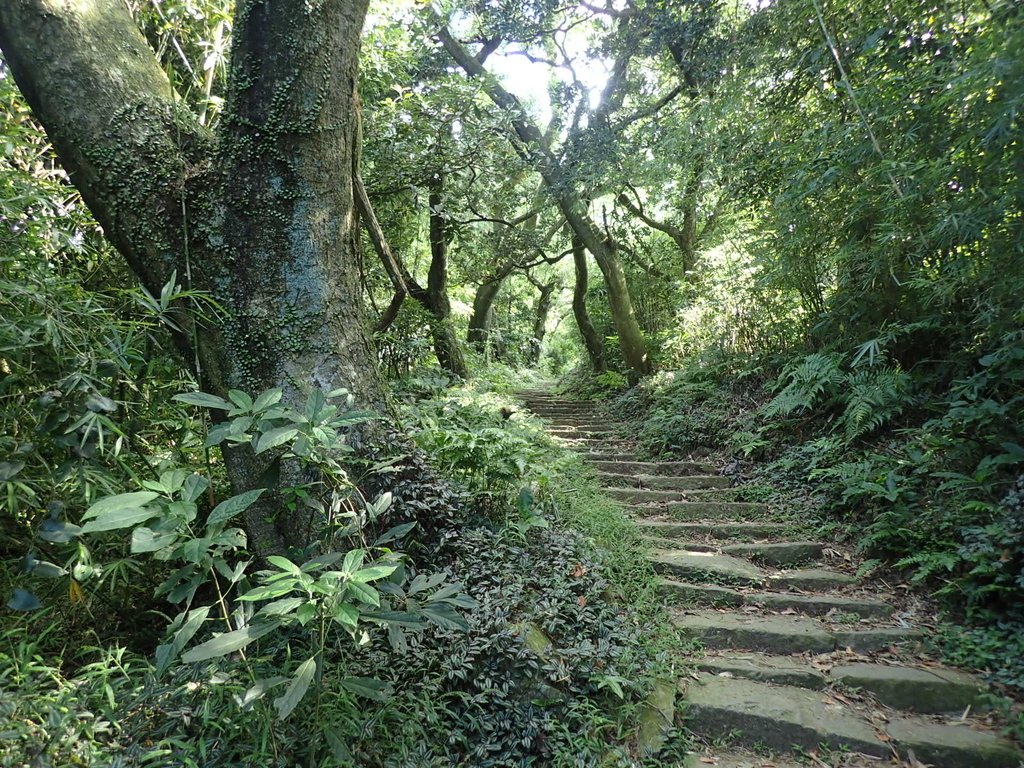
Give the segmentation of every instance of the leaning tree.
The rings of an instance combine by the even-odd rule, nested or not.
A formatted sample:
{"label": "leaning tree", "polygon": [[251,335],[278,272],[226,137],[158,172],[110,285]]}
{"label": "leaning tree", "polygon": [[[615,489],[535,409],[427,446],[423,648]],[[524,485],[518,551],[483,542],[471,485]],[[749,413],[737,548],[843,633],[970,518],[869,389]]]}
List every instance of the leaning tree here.
{"label": "leaning tree", "polygon": [[[311,389],[348,388],[364,405],[386,411],[386,398],[362,310],[356,250],[357,225],[352,182],[359,119],[356,92],[360,38],[369,0],[279,0],[274,3],[239,0],[236,6],[224,113],[213,133],[185,106],[121,0],[5,0],[0,6],[0,47],[13,75],[91,211],[144,286],[156,295],[175,275],[191,289],[210,293],[225,310],[221,318],[202,326],[182,307],[176,341],[206,391],[283,389],[285,402],[300,402]],[[304,544],[312,530],[294,519],[268,523],[267,509],[257,504],[246,521],[254,546],[265,551],[287,544]],[[260,486],[266,462],[248,451],[226,452],[229,475],[236,492]]]}

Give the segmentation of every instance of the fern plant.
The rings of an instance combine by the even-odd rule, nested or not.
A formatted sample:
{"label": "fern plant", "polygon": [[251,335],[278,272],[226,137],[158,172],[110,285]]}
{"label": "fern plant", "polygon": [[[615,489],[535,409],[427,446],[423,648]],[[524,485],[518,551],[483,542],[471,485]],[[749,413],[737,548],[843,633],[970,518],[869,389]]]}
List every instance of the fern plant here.
{"label": "fern plant", "polygon": [[847,378],[840,366],[840,356],[833,353],[814,353],[805,357],[796,364],[785,369],[777,382],[777,387],[787,382],[777,396],[765,406],[764,415],[769,418],[788,415],[809,410],[818,404],[823,395],[834,396],[839,387]]}
{"label": "fern plant", "polygon": [[879,368],[874,367],[855,371],[846,376],[844,389],[846,406],[839,422],[848,443],[870,433],[890,422],[902,412],[907,402],[911,381],[909,375],[896,367],[887,366]]}

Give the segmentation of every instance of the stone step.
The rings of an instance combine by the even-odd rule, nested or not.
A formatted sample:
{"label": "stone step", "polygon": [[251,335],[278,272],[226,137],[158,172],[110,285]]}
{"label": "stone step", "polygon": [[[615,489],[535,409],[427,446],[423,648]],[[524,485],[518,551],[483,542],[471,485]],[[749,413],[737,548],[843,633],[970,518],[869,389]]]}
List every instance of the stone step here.
{"label": "stone step", "polygon": [[815,750],[823,745],[887,759],[896,751],[904,759],[912,752],[919,761],[943,768],[1016,768],[1022,758],[1010,742],[989,732],[971,729],[966,723],[946,724],[910,717],[892,717],[885,724],[869,722],[851,707],[823,692],[788,686],[777,686],[749,680],[704,674],[686,690],[688,728],[708,738],[728,738],[742,745],[786,751],[795,749]]}
{"label": "stone step", "polygon": [[765,581],[767,574],[761,569],[745,560],[724,555],[695,551],[676,550],[656,552],[649,558],[656,572],[686,579],[707,579],[721,583],[736,585],[760,585]]}
{"label": "stone step", "polygon": [[605,436],[606,432],[588,431],[572,428],[552,428],[547,431],[550,436],[565,440],[588,441],[597,441],[603,444],[610,442]]}
{"label": "stone step", "polygon": [[660,591],[667,597],[697,605],[721,607],[758,606],[770,611],[794,611],[804,616],[820,617],[829,614],[850,614],[865,618],[886,618],[893,614],[893,607],[880,600],[853,598],[832,595],[798,594],[774,592],[744,592],[722,586],[709,584],[697,584],[664,578],[659,581]]}
{"label": "stone step", "polygon": [[742,753],[736,749],[725,751],[717,749],[698,752],[691,752],[686,755],[680,768],[807,768],[807,764],[776,757],[769,757],[752,753]]}
{"label": "stone step", "polygon": [[884,649],[893,645],[918,642],[921,637],[920,631],[904,628],[877,628],[853,630],[831,630],[818,620],[802,616],[776,615],[754,615],[704,610],[683,613],[675,612],[672,617],[674,625],[686,635],[701,641],[705,647],[713,649],[737,649],[775,654],[809,653],[824,653],[846,648],[858,653],[868,653]]}
{"label": "stone step", "polygon": [[655,462],[637,461],[633,454],[608,452],[602,456],[599,452],[592,455],[583,454],[598,471],[614,474],[636,474],[670,476],[677,476],[691,474],[705,474],[715,472],[714,468],[708,463],[688,461],[666,462]]}
{"label": "stone step", "polygon": [[822,557],[824,547],[822,543],[807,541],[786,541],[788,542],[736,544],[722,546],[722,553],[748,559],[760,564],[776,567],[788,567],[818,560]]}
{"label": "stone step", "polygon": [[667,538],[680,538],[684,539],[702,537],[717,539],[759,539],[783,535],[792,530],[792,526],[780,523],[736,522],[679,522],[643,519],[635,521],[642,533]]}
{"label": "stone step", "polygon": [[658,507],[631,506],[630,509],[639,516],[655,515],[666,515],[675,520],[686,522],[702,520],[718,520],[732,522],[755,520],[762,518],[768,513],[768,506],[764,504],[747,502],[709,501],[683,501],[665,503]]}
{"label": "stone step", "polygon": [[662,504],[668,502],[682,501],[694,494],[705,494],[713,489],[692,490],[688,491],[676,490],[666,490],[607,486],[602,488],[602,492],[615,499],[628,504]]}
{"label": "stone step", "polygon": [[602,472],[598,472],[597,477],[606,486],[623,487],[662,490],[691,490],[714,489],[727,489],[731,487],[731,478],[714,475],[686,475],[672,476],[633,474],[622,474]]}
{"label": "stone step", "polygon": [[834,666],[830,671],[830,679],[849,688],[856,688],[869,692],[881,703],[894,708],[921,713],[961,713],[969,707],[975,709],[984,708],[980,698],[986,688],[976,677],[960,671],[938,667],[910,667],[864,663],[851,663]]}
{"label": "stone step", "polygon": [[779,656],[753,652],[743,654],[731,653],[723,655],[706,655],[697,665],[700,670],[717,676],[737,678],[778,685],[786,685],[815,690],[823,689],[828,685],[829,679],[825,673],[813,667],[797,656]]}
{"label": "stone step", "polygon": [[820,592],[847,587],[858,583],[858,579],[851,575],[823,568],[800,569],[784,570],[770,576],[768,582],[770,587],[777,590],[793,589]]}
{"label": "stone step", "polygon": [[773,656],[754,652],[741,654],[733,653],[707,656],[697,664],[699,669],[717,675],[818,690],[836,684],[848,689],[855,688],[869,693],[881,703],[892,708],[922,714],[960,714],[969,707],[975,709],[983,708],[981,696],[985,688],[978,679],[966,673],[946,668],[914,667],[862,662],[835,665],[827,671],[815,668],[797,656]]}

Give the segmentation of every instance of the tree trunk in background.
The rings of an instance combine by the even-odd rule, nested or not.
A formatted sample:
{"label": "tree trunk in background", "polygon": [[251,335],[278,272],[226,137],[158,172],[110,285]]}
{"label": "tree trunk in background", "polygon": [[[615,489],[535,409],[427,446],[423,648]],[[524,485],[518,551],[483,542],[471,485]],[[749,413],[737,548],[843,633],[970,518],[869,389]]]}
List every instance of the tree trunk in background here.
{"label": "tree trunk in background", "polygon": [[542,345],[546,332],[547,321],[550,311],[557,282],[553,281],[539,286],[540,293],[536,307],[530,353],[528,361],[530,365],[535,365],[539,362]]}
{"label": "tree trunk in background", "polygon": [[462,378],[468,378],[469,372],[452,322],[447,277],[450,228],[444,208],[443,194],[445,178],[443,172],[438,172],[431,181],[428,198],[429,211],[429,234],[431,257],[427,283],[428,307],[434,315],[433,338],[436,356],[443,369]]}
{"label": "tree trunk in background", "polygon": [[520,142],[530,149],[519,153],[531,162],[540,174],[548,191],[555,200],[573,232],[593,255],[605,279],[613,319],[624,360],[629,369],[630,379],[634,382],[654,369],[631,301],[628,284],[615,244],[602,237],[578,194],[568,172],[546,146],[540,131],[530,119],[518,98],[503,87],[498,80],[490,75],[481,62],[453,37],[450,31],[438,18],[438,36],[445,49],[468,75],[481,81],[485,91],[495,104],[509,113],[513,135],[509,137],[516,147]]}
{"label": "tree trunk in background", "polygon": [[491,335],[495,319],[494,305],[506,278],[514,269],[514,262],[506,262],[485,282],[480,285],[474,297],[472,314],[470,318],[467,339],[476,349],[482,352],[486,351],[491,342]]}
{"label": "tree trunk in background", "polygon": [[602,373],[606,371],[603,343],[600,335],[596,330],[589,316],[586,306],[586,299],[588,288],[588,271],[585,246],[580,238],[573,236],[572,241],[572,246],[575,268],[575,281],[572,305],[574,316],[578,325],[590,363],[595,373]]}
{"label": "tree trunk in background", "polygon": [[[209,134],[181,104],[121,0],[5,0],[0,6],[0,43],[15,78],[94,215],[147,289],[157,294],[173,273],[190,288],[210,292],[227,310],[220,327],[187,328],[178,340],[206,390],[222,394],[230,387],[253,393],[275,386],[283,389],[286,403],[299,404],[311,389],[349,388],[363,405],[387,414],[388,405],[364,321],[355,248],[356,237],[351,174],[356,126],[355,91],[360,35],[369,0],[280,0],[272,6],[255,0],[238,0],[235,17],[227,102],[218,137]],[[252,549],[264,553],[308,544],[317,532],[314,521],[282,515],[270,500],[251,507],[246,519]],[[265,463],[245,450],[225,452],[230,479],[235,493],[261,486]]]}

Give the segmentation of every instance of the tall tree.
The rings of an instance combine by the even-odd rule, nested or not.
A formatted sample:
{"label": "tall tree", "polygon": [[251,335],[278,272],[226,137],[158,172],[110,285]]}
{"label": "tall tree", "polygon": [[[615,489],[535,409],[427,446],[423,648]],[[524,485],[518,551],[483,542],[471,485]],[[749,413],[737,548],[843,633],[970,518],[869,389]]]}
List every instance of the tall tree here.
{"label": "tall tree", "polygon": [[[157,295],[175,273],[196,289],[210,292],[226,310],[218,326],[199,329],[182,309],[178,342],[206,390],[222,393],[231,387],[251,392],[280,386],[288,403],[296,403],[312,388],[347,388],[368,406],[385,411],[387,404],[363,317],[355,246],[356,222],[351,175],[357,120],[355,93],[360,36],[369,0],[281,0],[273,5],[255,0],[239,0],[235,12],[226,104],[217,132],[211,134],[183,104],[121,0],[10,0],[0,5],[0,46],[19,85],[89,207],[145,287]],[[251,507],[247,522],[254,547],[265,552],[290,544],[304,545],[314,533],[308,522],[274,514],[269,502]],[[266,462],[237,449],[225,454],[230,477],[237,492],[259,486]]]}

